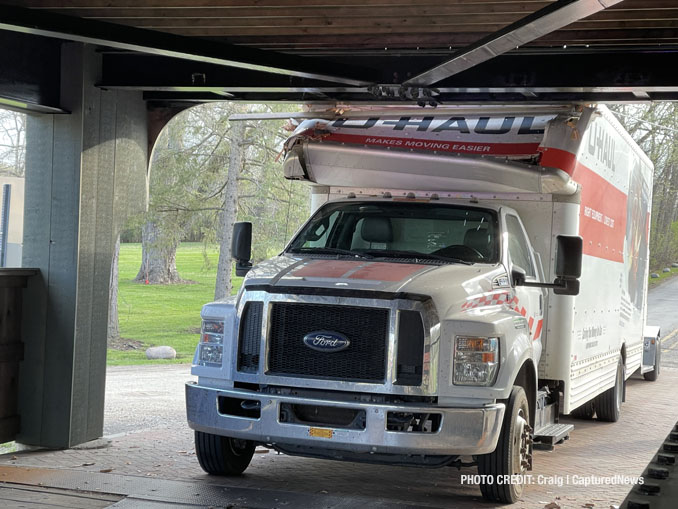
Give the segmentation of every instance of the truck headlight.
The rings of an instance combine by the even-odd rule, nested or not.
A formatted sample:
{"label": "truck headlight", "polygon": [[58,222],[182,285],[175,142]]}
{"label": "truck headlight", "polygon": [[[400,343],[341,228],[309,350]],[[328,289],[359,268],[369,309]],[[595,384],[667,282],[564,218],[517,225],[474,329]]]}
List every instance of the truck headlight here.
{"label": "truck headlight", "polygon": [[466,385],[489,386],[494,384],[497,376],[499,364],[499,337],[473,337],[457,336],[455,340],[454,357],[454,385]]}
{"label": "truck headlight", "polygon": [[223,357],[223,344],[224,322],[213,320],[203,320],[202,324],[200,345],[199,360],[201,364],[217,365],[221,365]]}

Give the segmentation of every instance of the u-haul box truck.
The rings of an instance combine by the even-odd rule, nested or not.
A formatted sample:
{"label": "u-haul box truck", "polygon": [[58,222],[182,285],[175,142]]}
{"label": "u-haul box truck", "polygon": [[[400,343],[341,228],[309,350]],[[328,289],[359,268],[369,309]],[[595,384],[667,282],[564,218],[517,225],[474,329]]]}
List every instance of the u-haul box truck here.
{"label": "u-haul box truck", "polygon": [[566,438],[572,426],[558,423],[559,413],[613,422],[619,418],[626,379],[636,371],[653,381],[659,373],[659,329],[645,327],[652,165],[605,106],[582,108],[560,107],[517,110],[449,109],[428,116],[373,114],[357,118],[304,121],[286,144],[285,175],[313,185],[313,214],[279,256],[250,267],[251,224],[236,224],[233,248],[239,274],[247,274],[238,296],[204,306],[202,332],[192,370],[199,382],[186,385],[187,418],[195,433],[197,456],[204,471],[230,476],[245,471],[258,444],[292,455],[425,467],[478,465],[485,499],[514,503],[522,494],[521,474],[532,468],[532,444],[551,445]]}

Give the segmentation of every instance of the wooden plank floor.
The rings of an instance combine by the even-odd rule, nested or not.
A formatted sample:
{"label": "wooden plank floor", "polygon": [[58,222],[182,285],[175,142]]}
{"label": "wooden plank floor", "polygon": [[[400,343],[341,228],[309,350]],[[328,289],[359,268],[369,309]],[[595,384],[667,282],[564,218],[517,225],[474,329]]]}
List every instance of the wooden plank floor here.
{"label": "wooden plank floor", "polygon": [[3,509],[59,509],[63,508],[74,509],[95,509],[106,508],[119,501],[122,497],[114,495],[86,492],[78,492],[49,488],[0,483],[0,499]]}

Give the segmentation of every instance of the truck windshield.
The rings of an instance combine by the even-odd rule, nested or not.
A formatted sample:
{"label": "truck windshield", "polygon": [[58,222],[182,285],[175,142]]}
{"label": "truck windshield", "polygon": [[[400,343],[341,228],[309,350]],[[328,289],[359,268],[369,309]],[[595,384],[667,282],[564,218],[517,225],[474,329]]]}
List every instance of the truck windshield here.
{"label": "truck windshield", "polygon": [[327,254],[373,258],[417,259],[467,263],[497,263],[499,258],[498,223],[496,211],[473,207],[425,203],[394,202],[348,202],[331,203],[321,207],[288,246],[286,252],[300,254]]}

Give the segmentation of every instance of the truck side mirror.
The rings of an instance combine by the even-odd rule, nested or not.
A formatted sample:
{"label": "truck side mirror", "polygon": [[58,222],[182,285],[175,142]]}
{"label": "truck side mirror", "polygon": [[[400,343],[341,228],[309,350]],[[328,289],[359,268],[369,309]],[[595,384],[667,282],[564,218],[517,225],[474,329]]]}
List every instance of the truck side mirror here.
{"label": "truck side mirror", "polygon": [[557,235],[557,246],[555,276],[558,278],[572,278],[576,279],[580,277],[582,264],[583,240],[581,236],[573,236]]}
{"label": "truck side mirror", "polygon": [[555,278],[554,283],[530,282],[526,282],[526,274],[525,270],[518,266],[513,266],[511,270],[511,278],[514,286],[519,286],[545,288],[549,288],[553,289],[554,293],[560,295],[578,295],[580,290],[580,283],[578,278],[581,276],[581,272],[583,251],[583,239],[579,236],[573,236],[557,235]]}
{"label": "truck side mirror", "polygon": [[557,246],[555,276],[556,274],[554,293],[560,295],[578,295],[580,288],[580,283],[578,279],[581,275],[583,251],[583,239],[579,236],[571,236],[559,235],[557,238]]}
{"label": "truck side mirror", "polygon": [[251,262],[252,222],[235,222],[233,228],[232,244],[231,246],[232,256],[236,261],[236,266],[235,271],[237,276],[243,277],[248,273],[252,266]]}

